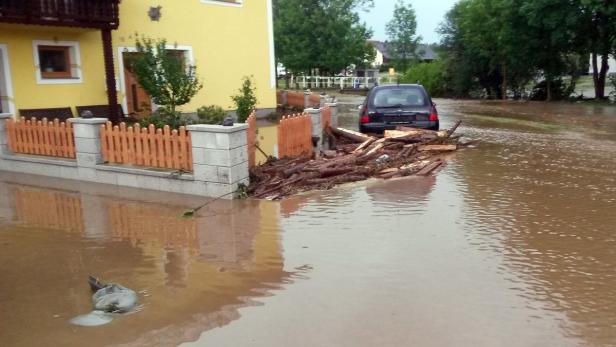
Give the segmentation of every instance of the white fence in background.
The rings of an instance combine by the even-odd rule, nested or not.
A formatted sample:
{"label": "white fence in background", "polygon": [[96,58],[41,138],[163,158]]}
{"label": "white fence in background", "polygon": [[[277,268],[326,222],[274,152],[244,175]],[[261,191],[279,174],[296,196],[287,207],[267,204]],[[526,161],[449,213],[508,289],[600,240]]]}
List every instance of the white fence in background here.
{"label": "white fence in background", "polygon": [[391,84],[396,83],[397,79],[394,77],[389,76],[383,77],[356,77],[352,76],[342,77],[314,76],[290,76],[288,88],[292,88],[297,87],[302,89],[313,88],[337,88],[341,89],[348,88],[369,88],[381,84]]}

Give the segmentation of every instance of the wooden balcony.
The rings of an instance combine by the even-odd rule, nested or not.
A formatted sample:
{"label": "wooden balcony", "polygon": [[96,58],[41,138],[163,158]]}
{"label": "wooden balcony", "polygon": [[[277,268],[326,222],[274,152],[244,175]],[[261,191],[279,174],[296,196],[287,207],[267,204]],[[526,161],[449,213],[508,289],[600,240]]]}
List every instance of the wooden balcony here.
{"label": "wooden balcony", "polygon": [[10,23],[73,27],[89,28],[96,29],[116,29],[119,25],[119,6],[120,0],[0,0],[0,23]]}

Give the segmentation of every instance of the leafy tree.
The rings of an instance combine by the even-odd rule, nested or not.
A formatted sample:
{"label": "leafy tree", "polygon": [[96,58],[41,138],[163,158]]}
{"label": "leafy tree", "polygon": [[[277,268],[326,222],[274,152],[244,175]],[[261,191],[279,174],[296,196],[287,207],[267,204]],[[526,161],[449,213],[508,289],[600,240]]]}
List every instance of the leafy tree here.
{"label": "leafy tree", "polygon": [[401,79],[402,82],[407,83],[418,83],[424,86],[424,87],[432,97],[440,97],[445,95],[444,85],[443,62],[440,60],[436,60],[429,63],[422,63],[416,64],[410,67]]}
{"label": "leafy tree", "polygon": [[252,79],[249,77],[244,77],[243,80],[242,87],[238,90],[238,94],[231,97],[236,106],[237,110],[238,122],[244,123],[252,111],[254,110],[257,103],[257,99],[255,95],[256,88],[253,85]]}
{"label": "leafy tree", "polygon": [[188,103],[192,98],[202,88],[202,84],[199,80],[196,71],[196,66],[189,64],[171,50],[166,48],[166,42],[163,38],[156,41],[146,37],[137,37],[136,42],[137,54],[131,57],[130,68],[135,72],[138,82],[150,96],[155,103],[162,106],[161,112],[168,112],[177,118],[177,107]]}
{"label": "leafy tree", "polygon": [[366,41],[372,34],[365,24],[361,23],[358,15],[354,10],[370,7],[373,1],[365,0],[316,0],[312,1],[294,0],[274,0],[274,23],[275,45],[277,61],[282,64],[290,71],[296,73],[309,73],[314,72],[324,75],[337,74],[351,65],[362,65],[374,59],[375,51]]}
{"label": "leafy tree", "polygon": [[[509,91],[513,91],[515,97],[520,97],[529,81],[535,78],[544,79],[547,99],[567,97],[567,93],[573,90],[581,65],[580,54],[584,54],[584,45],[581,33],[586,14],[582,7],[580,0],[462,0],[452,8],[439,30],[442,35],[442,45],[444,61],[444,73],[448,91],[457,96],[467,96],[481,89],[487,97],[506,98]],[[564,75],[572,76],[568,87],[562,83]],[[553,85],[558,81],[558,93],[552,93]]]}
{"label": "leafy tree", "polygon": [[389,49],[392,56],[398,69],[402,71],[406,71],[409,65],[412,60],[417,60],[418,56],[417,48],[421,37],[416,35],[417,25],[416,14],[411,4],[406,5],[400,0],[399,0],[395,6],[393,18],[386,26],[386,29],[389,40]]}
{"label": "leafy tree", "polygon": [[584,15],[584,30],[577,30],[580,37],[578,41],[588,43],[588,47],[591,54],[591,64],[593,72],[593,79],[596,97],[601,99],[606,97],[605,91],[607,72],[609,68],[608,64],[609,54],[616,54],[616,3],[611,0],[581,0],[582,12]]}
{"label": "leafy tree", "polygon": [[522,0],[519,8],[527,17],[527,28],[529,35],[528,41],[534,53],[529,63],[534,64],[542,73],[547,85],[547,101],[552,100],[552,84],[567,72],[566,55],[575,51],[575,47],[572,33],[579,29],[580,21],[580,7],[578,1],[554,0]]}

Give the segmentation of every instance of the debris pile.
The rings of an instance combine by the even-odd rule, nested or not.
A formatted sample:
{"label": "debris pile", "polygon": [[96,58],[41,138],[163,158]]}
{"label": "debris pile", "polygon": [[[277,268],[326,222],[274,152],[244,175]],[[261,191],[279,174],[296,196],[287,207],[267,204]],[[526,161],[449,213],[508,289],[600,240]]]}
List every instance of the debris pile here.
{"label": "debris pile", "polygon": [[331,150],[324,150],[316,160],[305,155],[278,159],[270,157],[265,163],[251,170],[251,183],[248,189],[248,194],[257,198],[280,199],[304,191],[321,189],[329,189],[339,184],[364,180],[372,177],[386,179],[412,175],[428,175],[443,164],[442,154],[457,150],[460,145],[458,141],[460,137],[452,135],[461,123],[459,120],[451,129],[444,131],[433,131],[399,126],[394,130],[386,130],[382,139],[343,128],[326,128],[325,133],[329,141]]}

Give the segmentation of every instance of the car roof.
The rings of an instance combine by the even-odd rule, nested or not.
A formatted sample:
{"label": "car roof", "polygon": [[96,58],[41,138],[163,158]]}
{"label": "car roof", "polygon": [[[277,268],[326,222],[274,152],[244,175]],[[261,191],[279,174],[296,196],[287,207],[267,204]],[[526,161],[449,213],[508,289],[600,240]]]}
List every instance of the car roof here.
{"label": "car roof", "polygon": [[382,85],[379,85],[372,88],[373,91],[377,90],[386,89],[396,89],[401,87],[404,88],[422,89],[425,90],[425,89],[422,85],[418,84],[386,84]]}
{"label": "car roof", "polygon": [[381,90],[394,89],[404,88],[413,89],[417,89],[423,91],[427,97],[430,97],[428,92],[427,91],[422,85],[418,84],[387,84],[383,85],[378,85],[371,88],[368,95],[372,95],[377,91]]}

